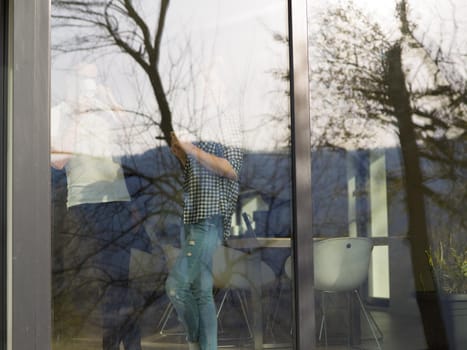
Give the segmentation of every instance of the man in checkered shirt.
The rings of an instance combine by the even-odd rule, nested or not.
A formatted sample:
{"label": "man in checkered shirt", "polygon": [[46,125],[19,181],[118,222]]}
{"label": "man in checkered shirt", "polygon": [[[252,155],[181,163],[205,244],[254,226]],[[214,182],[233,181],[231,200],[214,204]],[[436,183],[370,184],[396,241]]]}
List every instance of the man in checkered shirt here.
{"label": "man in checkered shirt", "polygon": [[212,269],[212,257],[221,240],[230,234],[230,222],[237,201],[239,184],[238,179],[243,157],[240,147],[214,142],[200,142],[195,145],[188,142],[182,142],[172,133],[171,146],[171,151],[179,160],[184,168],[185,181],[183,186],[184,192],[184,232],[185,236],[182,242],[182,249],[175,265],[170,273],[166,283],[166,288],[168,295],[176,310],[179,318],[187,331],[187,338],[190,350],[217,350],[217,324],[216,311],[212,293],[213,286]]}

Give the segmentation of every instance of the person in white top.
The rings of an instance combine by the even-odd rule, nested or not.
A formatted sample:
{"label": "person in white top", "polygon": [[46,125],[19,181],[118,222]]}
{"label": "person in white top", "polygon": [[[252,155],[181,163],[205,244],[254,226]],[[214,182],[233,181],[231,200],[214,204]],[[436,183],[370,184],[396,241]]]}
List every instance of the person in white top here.
{"label": "person in white top", "polygon": [[126,350],[141,350],[139,324],[134,315],[134,302],[128,279],[131,248],[136,246],[139,237],[135,232],[136,226],[132,217],[131,198],[126,185],[122,167],[113,156],[113,148],[115,144],[113,137],[118,124],[113,108],[99,98],[99,87],[96,82],[97,70],[95,65],[85,64],[78,67],[77,97],[61,103],[52,109],[52,151],[51,160],[52,166],[58,169],[65,169],[67,182],[67,202],[68,216],[66,233],[68,245],[63,271],[69,281],[76,303],[79,303],[83,313],[92,312],[92,308],[96,301],[102,306],[103,350],[118,350],[122,342]]}

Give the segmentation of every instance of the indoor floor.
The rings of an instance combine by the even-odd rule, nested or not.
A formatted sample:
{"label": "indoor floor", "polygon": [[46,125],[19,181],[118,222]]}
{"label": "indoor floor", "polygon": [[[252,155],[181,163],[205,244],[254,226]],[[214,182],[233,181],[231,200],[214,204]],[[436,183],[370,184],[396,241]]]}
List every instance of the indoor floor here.
{"label": "indoor floor", "polygon": [[[371,313],[384,335],[381,341],[381,349],[386,350],[425,350],[426,348],[422,327],[418,315],[412,315],[389,312],[386,310],[371,310]],[[183,335],[172,334],[180,330],[179,325],[175,325],[167,330],[167,334],[162,335],[157,331],[144,337],[142,343],[142,350],[158,349],[163,350],[184,350],[188,348],[183,342]],[[66,344],[61,344],[54,347],[55,350],[97,350],[101,349],[99,336],[96,333],[95,336],[89,337],[77,338]],[[220,329],[219,333],[219,349],[253,349],[252,341],[244,338],[246,333],[241,330],[242,326],[237,328],[241,334],[237,336],[244,339],[238,340],[226,339]],[[292,349],[291,340],[290,336],[276,329],[272,335],[270,331],[265,336],[265,342],[269,343],[264,348],[271,348],[280,350],[285,349]],[[360,344],[351,346],[351,349],[371,350],[378,349],[376,343],[371,337],[368,331],[362,324],[362,340]],[[346,343],[345,336],[338,339],[328,339],[329,343],[327,349],[332,350],[339,350],[348,349]],[[318,344],[317,349],[325,349],[324,344]],[[229,332],[229,339],[236,335]],[[334,344],[337,342],[341,344]]]}

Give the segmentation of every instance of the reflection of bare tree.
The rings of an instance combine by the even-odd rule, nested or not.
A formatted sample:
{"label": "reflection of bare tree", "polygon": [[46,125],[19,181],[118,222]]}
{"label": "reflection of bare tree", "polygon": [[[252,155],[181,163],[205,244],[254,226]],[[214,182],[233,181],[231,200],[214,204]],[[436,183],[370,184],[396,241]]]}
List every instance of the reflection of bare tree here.
{"label": "reflection of bare tree", "polygon": [[[156,7],[152,2],[112,1],[71,1],[53,0],[53,28],[66,30],[56,30],[53,49],[55,53],[68,53],[77,52],[90,54],[120,51],[139,67],[150,84],[159,112],[145,112],[139,105],[129,110],[119,107],[117,113],[141,117],[155,126],[162,134],[161,138],[168,143],[172,126],[172,113],[168,99],[171,87],[164,87],[159,66],[162,38],[169,1],[161,0],[158,14],[157,9],[149,11],[144,6]],[[94,320],[96,306],[105,304],[103,297],[107,288],[122,285],[131,299],[130,305],[134,310],[128,315],[137,319],[150,307],[155,298],[161,295],[160,287],[165,277],[163,256],[156,253],[151,258],[156,264],[146,276],[137,275],[138,282],[124,276],[122,281],[116,281],[97,270],[92,262],[105,250],[103,246],[87,247],[81,246],[87,241],[86,232],[70,228],[71,217],[61,224],[57,219],[54,229],[54,294],[55,336],[65,337],[77,334],[84,325]],[[131,249],[138,240],[136,227],[151,226],[155,233],[164,231],[165,225],[175,222],[180,214],[180,179],[179,168],[163,147],[142,155],[126,156],[121,160],[135,207],[140,214],[130,220],[125,213],[114,213],[115,218],[122,218],[126,225],[133,224],[122,231],[122,235],[109,243],[121,249],[121,260],[129,260],[132,256]],[[99,218],[90,216],[86,219],[99,226]],[[59,195],[60,187],[56,186],[54,195]],[[57,200],[57,206],[63,205],[63,198]],[[85,222],[80,222],[75,227],[85,226]],[[125,133],[131,127],[128,121]],[[82,301],[78,309],[75,303]],[[93,284],[101,286],[97,290]]]}
{"label": "reflection of bare tree", "polygon": [[[159,12],[147,9],[155,7],[154,1],[69,1],[53,0],[53,29],[72,29],[72,31],[54,30],[54,53],[70,53],[79,52],[79,56],[118,51],[122,52],[139,73],[131,83],[138,84],[141,71],[150,84],[152,93],[158,106],[159,113],[145,110],[143,89],[136,88],[138,106],[127,108],[119,107],[117,113],[131,116],[135,120],[140,117],[158,129],[167,145],[173,126],[170,98],[184,101],[189,115],[195,116],[200,111],[198,97],[182,91],[186,87],[181,85],[194,83],[196,73],[193,67],[183,66],[179,60],[171,56],[165,71],[160,68],[161,42],[169,1],[164,0],[160,2]],[[128,182],[138,183],[129,189],[141,213],[135,224],[143,224],[151,230],[154,245],[152,254],[158,263],[147,275],[137,274],[136,280],[127,278],[129,293],[143,294],[149,291],[150,295],[143,295],[145,303],[137,305],[137,312],[131,313],[136,319],[152,307],[151,302],[162,294],[160,290],[165,276],[163,255],[157,253],[157,238],[178,241],[178,232],[169,232],[169,228],[177,224],[181,211],[181,173],[175,158],[163,146],[146,151],[143,155],[131,155],[123,157],[122,164]],[[79,244],[86,240],[86,235],[76,231],[70,231],[69,227],[61,229],[58,220],[54,232],[54,257],[63,257],[54,263],[54,307],[55,321],[54,330],[57,336],[75,336],[84,325],[95,317],[95,307],[102,302],[102,294],[94,295],[92,291],[97,280],[105,281],[105,275],[101,279],[98,271],[84,268],[86,264],[100,254],[102,249],[81,248]],[[136,125],[135,130],[130,130],[130,120],[125,120],[125,136],[133,137],[140,128]],[[189,131],[196,135],[198,122],[189,125]],[[123,282],[114,280],[102,284],[111,286]],[[86,269],[88,278],[84,283],[80,277]],[[123,236],[131,239],[132,231],[127,230]],[[98,218],[89,217],[90,221],[98,222]],[[129,252],[124,258],[132,257],[133,253]],[[81,298],[86,301],[79,306]],[[221,122],[226,123],[224,115]],[[163,56],[170,56],[166,51]],[[181,90],[182,96],[176,95]]]}
{"label": "reflection of bare tree", "polygon": [[[54,334],[57,340],[66,340],[78,334],[85,325],[102,325],[104,348],[112,348],[122,341],[126,347],[138,347],[141,335],[139,325],[141,316],[162,293],[161,288],[165,275],[162,255],[152,254],[154,265],[145,278],[152,281],[142,288],[132,278],[130,268],[134,250],[150,253],[151,245],[142,223],[152,216],[161,214],[148,209],[155,207],[166,216],[174,216],[177,211],[178,176],[170,171],[175,163],[170,161],[157,169],[167,169],[166,174],[148,174],[137,163],[131,164],[136,159],[125,159],[126,168],[131,165],[131,173],[127,170],[125,179],[120,162],[113,155],[117,140],[113,132],[118,129],[113,106],[102,103],[97,92],[101,90],[93,79],[95,72],[94,67],[84,66],[80,69],[79,94],[64,101],[53,110],[54,120],[60,122],[52,141],[52,164],[60,170],[66,165],[67,192],[63,191],[63,183],[56,186],[54,196],[56,205],[54,214],[60,214],[66,195],[67,209],[64,221],[60,215],[54,222]],[[158,198],[170,198],[169,205],[151,206],[140,212],[141,201],[134,200],[142,195],[153,198],[151,190],[159,194]],[[127,188],[133,177],[138,177],[139,183],[131,186],[131,197]]]}
{"label": "reflection of bare tree", "polygon": [[[334,146],[340,146],[351,140],[358,139],[361,147],[371,145],[371,134],[377,132],[376,128],[382,126],[396,131],[401,145],[406,174],[408,197],[415,189],[438,200],[442,200],[434,191],[425,185],[420,163],[420,159],[427,159],[444,169],[444,176],[449,175],[447,169],[451,169],[450,179],[458,178],[459,167],[465,166],[465,162],[459,158],[459,151],[448,138],[449,133],[457,132],[459,141],[465,132],[466,116],[465,85],[459,84],[460,75],[451,80],[438,78],[448,76],[444,67],[449,62],[437,51],[437,57],[433,60],[431,50],[415,39],[405,12],[405,2],[401,2],[399,16],[402,28],[402,38],[394,42],[388,39],[377,25],[372,23],[364,14],[351,7],[330,10],[323,20],[327,24],[326,29],[331,25],[331,33],[320,32],[316,39],[320,51],[319,55],[326,59],[320,64],[315,66],[315,79],[313,84],[326,88],[321,90],[327,95],[318,101],[324,105],[314,117],[320,116],[330,123],[317,140],[321,143],[330,143]],[[423,60],[415,63],[428,66],[434,83],[424,82],[427,87],[416,87],[410,80],[410,73],[418,67],[407,67],[407,55],[413,55],[412,50],[423,56]],[[420,210],[420,197],[416,197],[413,201],[417,208],[409,209],[413,217],[423,219],[424,215],[416,211]],[[412,225],[410,231],[416,231],[424,226],[421,221]],[[334,108],[329,116],[327,106],[335,106],[337,102],[342,108]],[[373,122],[373,128],[368,135],[368,126]],[[439,178],[440,174],[430,174]],[[445,197],[446,207],[449,199]],[[453,75],[452,66],[449,75]]]}
{"label": "reflection of bare tree", "polygon": [[[465,199],[465,188],[462,184],[466,165],[463,147],[467,122],[467,94],[465,78],[457,69],[453,59],[454,52],[446,52],[440,43],[436,45],[418,38],[408,15],[406,0],[398,3],[397,19],[400,25],[400,35],[395,39],[388,36],[377,24],[351,5],[329,9],[319,23],[323,29],[312,39],[312,54],[316,52],[316,63],[312,65],[312,103],[313,107],[312,116],[322,131],[314,141],[318,144],[345,146],[370,147],[382,135],[381,128],[395,132],[400,143],[404,174],[403,180],[408,220],[408,232],[411,245],[413,268],[417,290],[432,290],[434,286],[433,277],[425,256],[430,247],[426,203],[428,199],[444,212],[448,212],[451,219],[465,224],[464,214],[458,205]],[[458,196],[455,201],[450,195],[454,193]],[[446,187],[450,187],[452,191],[446,191]]]}
{"label": "reflection of bare tree", "polygon": [[143,3],[127,0],[109,0],[105,1],[87,0],[70,1],[64,0],[53,0],[53,27],[58,28],[73,28],[75,35],[57,42],[52,49],[63,52],[104,50],[116,48],[133,59],[136,64],[142,69],[149,79],[160,113],[160,120],[153,120],[162,133],[162,137],[168,144],[170,140],[170,133],[173,129],[172,124],[172,114],[162,81],[159,64],[161,48],[161,41],[167,12],[170,0],[161,0],[158,15],[151,26],[149,20],[144,17]]}
{"label": "reflection of bare tree", "polygon": [[[178,236],[176,232],[164,233],[167,227],[177,222],[180,215],[180,173],[178,165],[170,155],[167,148],[157,148],[144,155],[124,157],[122,161],[126,176],[126,182],[133,199],[131,216],[126,210],[119,210],[108,214],[123,225],[118,234],[107,240],[107,244],[95,244],[91,235],[85,228],[90,224],[107,227],[110,233],[117,227],[108,220],[92,212],[85,218],[81,217],[75,218],[65,209],[66,193],[65,174],[54,170],[53,193],[54,197],[53,258],[54,335],[56,340],[65,341],[77,335],[87,326],[97,327],[101,323],[99,311],[105,301],[106,291],[120,286],[126,299],[122,303],[128,305],[127,319],[122,321],[122,325],[135,324],[156,311],[157,306],[154,302],[160,299],[163,294],[162,288],[167,272],[164,257],[155,239],[171,240],[175,242]],[[96,267],[96,262],[108,246],[113,251],[118,251],[120,257],[116,263],[110,261],[102,268]],[[123,273],[119,278],[106,273],[105,269],[114,267]],[[152,229],[148,232],[153,242],[149,242],[144,227]],[[145,261],[138,261],[137,257],[142,257]]]}

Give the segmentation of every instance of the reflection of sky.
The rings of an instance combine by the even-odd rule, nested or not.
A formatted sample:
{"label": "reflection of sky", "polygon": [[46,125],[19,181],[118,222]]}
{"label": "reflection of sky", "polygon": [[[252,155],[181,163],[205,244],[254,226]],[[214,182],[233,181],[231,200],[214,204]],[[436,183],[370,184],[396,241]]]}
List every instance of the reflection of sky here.
{"label": "reflection of sky", "polygon": [[[276,32],[286,36],[286,1],[269,1],[271,0],[224,2],[205,0],[194,2],[173,1],[169,6],[163,38],[160,68],[172,111],[175,130],[186,138],[194,140],[207,135],[214,137],[227,134],[219,131],[226,125],[238,125],[243,132],[243,146],[252,149],[269,149],[288,137],[287,120],[278,127],[272,119],[288,110],[289,101],[285,92],[289,84],[273,77],[272,70],[286,71],[288,67],[288,49],[286,44],[275,41],[273,37]],[[153,116],[158,109],[145,76],[128,58],[121,54],[99,57],[96,63],[100,68],[100,81],[112,90],[114,97],[123,108],[134,109]],[[71,64],[71,58],[59,57],[53,63],[52,95],[54,104],[62,100],[66,89],[62,78]],[[141,128],[135,117],[128,116],[136,137],[131,137],[135,152],[155,145],[154,136],[158,134],[156,129]],[[145,4],[145,11],[150,11],[159,8]],[[154,14],[145,18],[148,23],[155,20]],[[52,34],[52,39],[59,36]]]}
{"label": "reflection of sky", "polygon": [[[273,33],[278,32],[285,36],[287,26],[285,1],[246,1],[224,2],[206,0],[199,2],[174,2],[168,13],[168,38],[178,42],[187,35],[176,26],[190,28],[189,39],[193,46],[193,56],[198,66],[194,67],[200,72],[196,87],[200,97],[196,105],[201,112],[194,118],[195,132],[212,134],[211,128],[217,124],[211,122],[220,118],[229,118],[231,122],[238,122],[242,127],[245,147],[258,149],[271,147],[271,141],[279,137],[280,133],[272,124],[268,115],[278,115],[278,96],[280,108],[287,108],[288,100],[283,92],[287,88],[287,84],[279,81],[272,76],[271,70],[276,69],[287,70],[287,46],[273,41]],[[191,117],[185,106],[176,104],[174,107],[175,117],[179,122]],[[171,37],[172,32],[181,33],[178,37]],[[286,130],[287,123],[280,127]]]}
{"label": "reflection of sky", "polygon": [[[459,66],[464,77],[467,77],[466,55],[467,51],[467,1],[463,0],[451,0],[447,1],[431,0],[405,0],[409,8],[409,20],[416,24],[415,33],[425,43],[435,43],[441,46],[446,53],[451,52],[451,58],[459,61],[461,54],[464,55],[463,61]],[[350,0],[383,27],[386,34],[392,37],[397,31],[398,23],[395,17],[395,13],[396,4],[400,0]],[[314,3],[321,7],[327,4],[334,4],[346,2],[341,0],[319,0]]]}
{"label": "reflection of sky", "polygon": [[[282,147],[289,136],[287,127],[289,120],[275,121],[288,114],[288,83],[275,78],[272,71],[288,71],[288,49],[286,44],[274,40],[274,34],[287,35],[287,14],[286,1],[256,0],[223,1],[201,0],[197,1],[172,1],[169,7],[164,31],[160,67],[172,112],[176,131],[185,137],[194,139],[207,135],[220,135],[215,128],[223,128],[223,121],[239,125],[243,133],[243,147],[256,150]],[[99,67],[99,81],[110,90],[120,107],[156,118],[158,109],[146,76],[128,56],[116,51],[109,55],[94,55],[95,62]],[[454,50],[465,49],[467,4],[462,0],[454,0],[446,2],[433,0],[407,0],[412,7],[412,17],[418,24],[417,32],[436,42],[443,41],[444,47]],[[127,125],[125,152],[138,152],[156,145],[154,138],[158,134],[156,126],[148,127],[147,119],[139,117],[134,113],[122,113]],[[67,92],[66,78],[72,65],[88,58],[89,52],[55,57],[52,66],[52,103],[57,104],[64,99]],[[374,1],[368,0],[352,0],[365,12],[381,24],[385,32],[395,37],[397,32],[397,23],[394,18],[395,0]],[[140,3],[150,28],[154,28],[159,4],[151,0],[147,0]],[[312,20],[319,9],[341,1],[337,0],[309,1],[309,16]],[[52,40],[74,33],[67,27],[64,33],[52,32]]]}
{"label": "reflection of sky", "polygon": [[[417,24],[416,32],[425,36],[438,43],[442,41],[446,45],[454,43],[454,48],[462,48],[466,51],[467,27],[467,2],[464,0],[451,0],[447,1],[431,0],[405,0],[409,7],[409,18]],[[377,22],[385,28],[387,33],[392,33],[397,29],[398,24],[395,18],[395,12],[396,4],[400,0],[352,0],[348,1],[342,0],[319,0],[309,2],[310,9],[309,13],[332,4],[337,4],[350,2],[355,4]]]}
{"label": "reflection of sky", "polygon": [[[455,65],[456,74],[465,80],[467,76],[467,3],[463,0],[440,1],[436,0],[407,0],[409,21],[415,26],[414,31],[417,38],[426,46],[435,51],[440,46],[444,52]],[[314,35],[317,31],[324,30],[319,25],[319,18],[325,9],[342,5],[351,4],[358,9],[368,18],[379,25],[388,40],[392,41],[400,38],[399,22],[396,16],[396,4],[399,0],[382,0],[378,1],[366,0],[318,0],[309,2],[308,16],[310,21],[309,34]],[[406,45],[404,53],[404,66],[411,89],[420,91],[434,85],[433,65],[423,50],[415,50]],[[377,122],[361,123],[354,124],[355,134],[366,133],[366,138],[357,138],[340,141],[339,145],[346,148],[377,146],[391,147],[398,143],[396,134],[387,129],[381,128]],[[312,130],[313,139],[319,139],[329,125],[331,117],[323,117],[327,112],[329,116],[338,115],[345,115],[350,108],[342,101],[336,101],[327,107],[332,111],[311,110],[318,120],[312,120],[316,128]],[[312,95],[317,96],[326,95],[325,89],[318,92],[314,91]],[[320,101],[311,101],[312,108],[316,105],[321,106]],[[313,62],[309,63],[313,68]]]}

